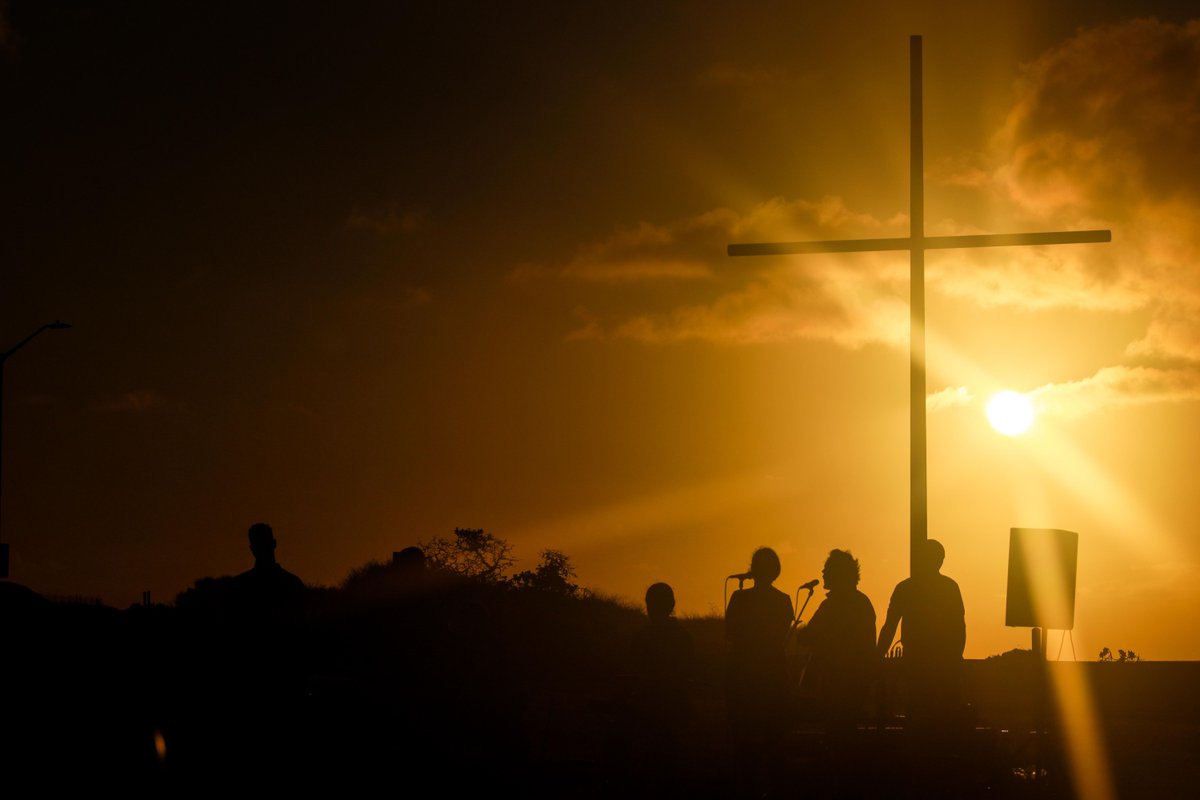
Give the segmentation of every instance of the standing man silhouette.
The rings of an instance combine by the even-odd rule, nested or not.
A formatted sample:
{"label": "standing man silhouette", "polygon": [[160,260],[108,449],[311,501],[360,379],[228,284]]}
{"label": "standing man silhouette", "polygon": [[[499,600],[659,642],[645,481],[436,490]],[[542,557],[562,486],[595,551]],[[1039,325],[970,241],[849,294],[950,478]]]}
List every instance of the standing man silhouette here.
{"label": "standing man silhouette", "polygon": [[908,697],[906,712],[916,734],[925,735],[948,731],[959,708],[961,693],[961,675],[965,642],[964,607],[958,583],[939,572],[946,556],[940,542],[930,539],[920,552],[921,558],[915,563],[913,576],[900,582],[892,594],[885,622],[880,632],[877,648],[880,657],[885,656],[890,648],[898,626],[902,620],[903,668]]}
{"label": "standing man silhouette", "polygon": [[282,771],[300,744],[301,712],[306,674],[303,653],[305,587],[300,578],[281,567],[275,558],[276,544],[272,527],[258,522],[248,529],[249,546],[256,562],[253,567],[234,578],[232,634],[235,673],[231,676],[227,730],[222,743],[228,752],[224,759],[233,773],[266,776]]}

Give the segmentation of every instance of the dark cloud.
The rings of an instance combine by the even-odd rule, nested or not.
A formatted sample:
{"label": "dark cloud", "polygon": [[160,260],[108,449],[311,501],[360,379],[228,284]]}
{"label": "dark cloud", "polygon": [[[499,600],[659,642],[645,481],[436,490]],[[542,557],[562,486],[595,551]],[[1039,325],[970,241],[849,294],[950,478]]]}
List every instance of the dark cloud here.
{"label": "dark cloud", "polygon": [[355,207],[346,219],[346,228],[353,230],[361,230],[383,237],[408,235],[417,231],[426,224],[425,213],[415,210],[407,210],[390,207],[380,210],[366,210]]}

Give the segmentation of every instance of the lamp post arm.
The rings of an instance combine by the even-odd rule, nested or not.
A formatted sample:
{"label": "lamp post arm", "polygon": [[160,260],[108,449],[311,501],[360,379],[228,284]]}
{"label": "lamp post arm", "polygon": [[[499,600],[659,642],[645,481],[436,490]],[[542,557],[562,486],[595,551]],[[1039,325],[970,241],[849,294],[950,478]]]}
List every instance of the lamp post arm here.
{"label": "lamp post arm", "polygon": [[45,324],[34,331],[8,350],[0,354],[0,362],[6,360],[42,332],[52,327],[52,324]]}

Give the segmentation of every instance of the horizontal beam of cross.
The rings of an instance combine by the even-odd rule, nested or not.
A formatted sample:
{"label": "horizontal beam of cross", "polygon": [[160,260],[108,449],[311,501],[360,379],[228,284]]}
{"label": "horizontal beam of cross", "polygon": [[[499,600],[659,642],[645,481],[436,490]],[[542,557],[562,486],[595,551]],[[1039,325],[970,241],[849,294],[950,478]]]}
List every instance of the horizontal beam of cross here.
{"label": "horizontal beam of cross", "polygon": [[731,244],[727,248],[728,256],[752,256],[818,253],[910,250],[925,250],[1026,245],[1042,245],[1111,242],[1111,230],[1088,230],[1084,231],[941,236],[795,242]]}
{"label": "horizontal beam of cross", "polygon": [[1098,230],[950,236],[925,236],[922,74],[922,38],[915,35],[910,37],[910,158],[909,207],[910,233],[909,237],[798,242],[730,244],[727,248],[728,256],[760,256],[878,251],[908,251],[910,260],[910,379],[909,383],[910,431],[910,565],[915,575],[928,534],[926,442],[925,296],[924,263],[926,250],[1028,245],[1047,245],[1112,242],[1111,230]]}

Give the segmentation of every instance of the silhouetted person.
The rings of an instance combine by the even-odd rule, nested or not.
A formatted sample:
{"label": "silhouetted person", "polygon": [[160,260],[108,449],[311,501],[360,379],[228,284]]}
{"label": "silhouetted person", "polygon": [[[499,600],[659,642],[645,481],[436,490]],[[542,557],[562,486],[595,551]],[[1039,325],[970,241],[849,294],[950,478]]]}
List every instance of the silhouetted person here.
{"label": "silhouetted person", "polygon": [[229,721],[228,743],[234,750],[230,766],[236,771],[250,771],[265,775],[277,771],[294,746],[303,693],[305,673],[300,657],[305,588],[302,580],[276,563],[276,543],[271,526],[257,522],[248,529],[249,545],[255,560],[255,566],[234,578],[232,597],[234,665],[236,670],[229,700],[236,704],[235,717]]}
{"label": "silhouetted person", "polygon": [[726,610],[726,635],[729,647],[727,682],[727,711],[731,727],[736,788],[739,793],[759,794],[761,768],[765,765],[771,774],[777,770],[781,744],[786,728],[789,696],[784,646],[793,618],[793,607],[789,595],[771,586],[782,570],[775,550],[764,547],[754,551],[749,571],[754,587],[735,591]]}
{"label": "silhouetted person", "polygon": [[691,717],[690,683],[695,667],[695,652],[691,637],[673,616],[675,597],[670,585],[661,582],[650,585],[645,596],[648,624],[634,634],[630,648],[632,680],[630,695],[630,728],[628,732],[635,768],[646,789],[653,788],[649,784],[657,784],[660,789],[669,790],[677,777],[680,739]]}
{"label": "silhouetted person", "polygon": [[946,552],[937,540],[928,540],[919,552],[920,558],[915,562],[913,576],[900,582],[893,592],[884,624],[880,632],[877,649],[880,656],[886,655],[901,621],[902,663],[907,692],[906,714],[913,731],[929,745],[929,736],[945,737],[960,710],[962,658],[965,644],[964,606],[958,584],[940,571]]}
{"label": "silhouetted person", "polygon": [[236,589],[238,610],[243,623],[282,624],[293,624],[299,621],[303,601],[304,585],[300,578],[289,572],[277,563],[275,553],[277,545],[271,526],[262,522],[251,525],[248,532],[250,549],[256,561],[253,567],[236,577]]}
{"label": "silhouetted person", "polygon": [[874,609],[869,599],[857,589],[860,578],[860,564],[849,551],[834,549],[827,558],[821,575],[827,595],[808,624],[796,631],[796,642],[811,649],[812,655],[805,677],[805,685],[814,687],[829,746],[834,756],[832,785],[843,787],[855,784],[851,756],[852,738],[856,720],[863,712],[869,691],[875,662],[876,633]]}

